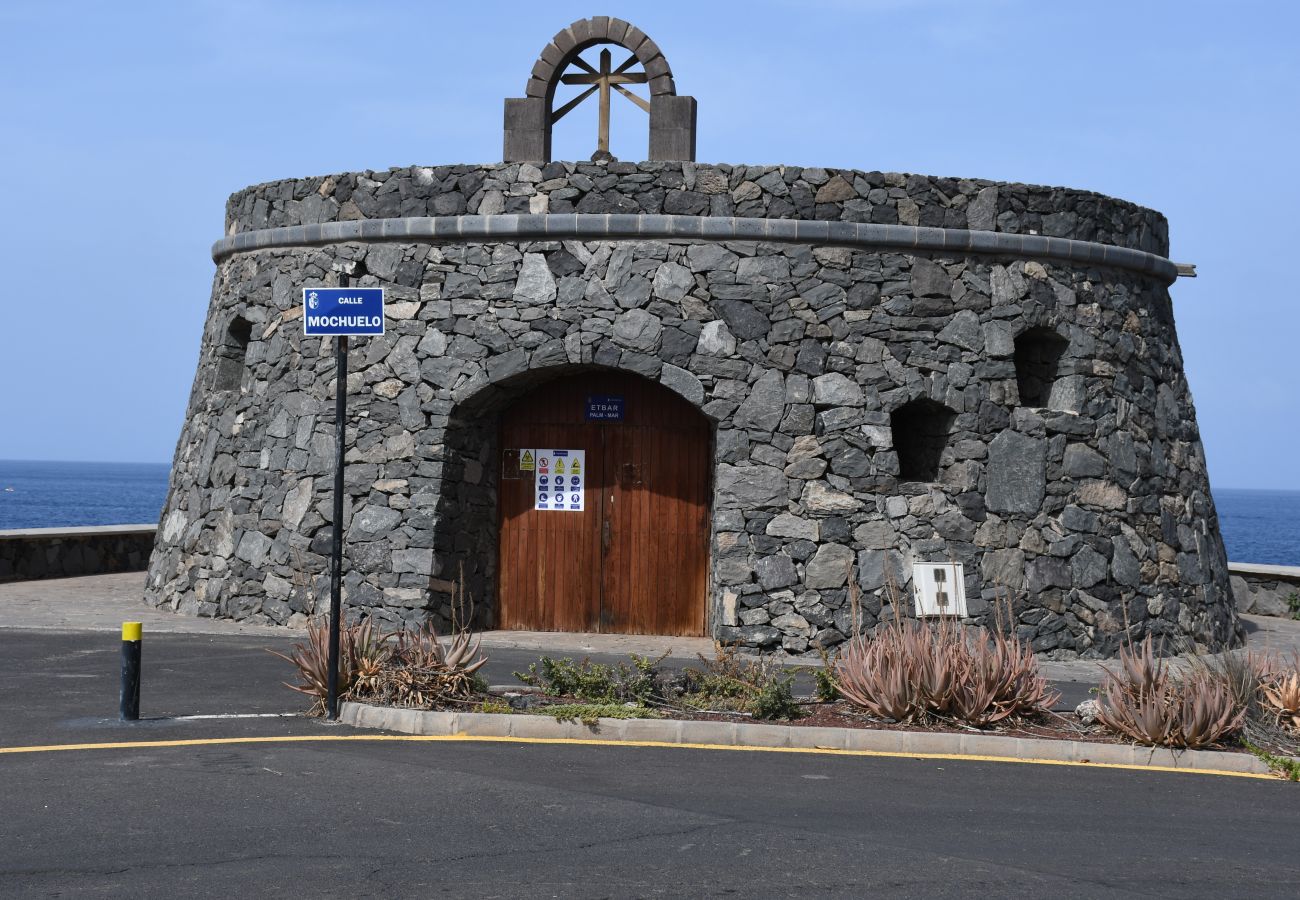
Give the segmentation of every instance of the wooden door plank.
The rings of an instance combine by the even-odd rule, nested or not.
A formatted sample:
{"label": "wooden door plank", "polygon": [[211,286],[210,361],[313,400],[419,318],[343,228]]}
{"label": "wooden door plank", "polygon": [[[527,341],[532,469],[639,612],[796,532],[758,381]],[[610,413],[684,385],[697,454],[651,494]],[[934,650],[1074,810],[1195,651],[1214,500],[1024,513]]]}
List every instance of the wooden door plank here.
{"label": "wooden door plank", "polygon": [[[586,508],[582,513],[534,510],[532,478],[500,483],[499,621],[503,627],[679,634],[705,633],[712,429],[699,413],[677,395],[636,376],[619,373],[588,373],[551,382],[536,394],[522,398],[503,414],[501,448],[585,449]],[[583,412],[587,394],[623,394],[626,419],[620,423],[586,423]],[[642,485],[624,483],[623,462],[641,473]],[[602,548],[602,525],[609,521],[611,544]]]}
{"label": "wooden door plank", "polygon": [[[502,482],[500,493],[501,517],[498,578],[503,627],[549,630],[583,630],[588,628],[599,597],[590,575],[595,517],[588,506],[584,512],[535,510],[536,473],[517,482]],[[501,448],[588,449],[590,426],[583,421],[581,387],[560,382],[520,399],[503,413]]]}

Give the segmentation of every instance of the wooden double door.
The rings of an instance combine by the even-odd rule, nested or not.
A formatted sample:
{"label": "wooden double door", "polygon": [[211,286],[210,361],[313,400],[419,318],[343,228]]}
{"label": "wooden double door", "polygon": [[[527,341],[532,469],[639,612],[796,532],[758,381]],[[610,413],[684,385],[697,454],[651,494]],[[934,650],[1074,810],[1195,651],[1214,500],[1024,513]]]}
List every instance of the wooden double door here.
{"label": "wooden double door", "polygon": [[[706,633],[712,445],[710,424],[694,407],[673,392],[638,376],[604,372],[585,372],[544,383],[503,412],[500,431],[499,627],[506,629],[699,636]],[[571,494],[562,495],[562,509],[554,508],[555,494],[549,494],[544,509],[541,497],[556,480],[554,450],[583,451],[581,511]]]}

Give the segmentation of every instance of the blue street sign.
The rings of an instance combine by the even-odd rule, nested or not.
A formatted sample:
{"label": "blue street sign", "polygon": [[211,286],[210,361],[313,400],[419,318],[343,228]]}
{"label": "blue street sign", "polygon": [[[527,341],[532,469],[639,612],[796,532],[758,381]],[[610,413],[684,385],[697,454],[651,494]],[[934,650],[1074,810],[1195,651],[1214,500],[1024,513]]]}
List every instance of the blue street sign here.
{"label": "blue street sign", "polygon": [[382,288],[340,288],[316,287],[303,289],[304,309],[304,335],[311,336],[384,335],[384,292]]}
{"label": "blue street sign", "polygon": [[624,397],[620,395],[588,395],[586,404],[585,417],[587,421],[623,421],[624,415]]}

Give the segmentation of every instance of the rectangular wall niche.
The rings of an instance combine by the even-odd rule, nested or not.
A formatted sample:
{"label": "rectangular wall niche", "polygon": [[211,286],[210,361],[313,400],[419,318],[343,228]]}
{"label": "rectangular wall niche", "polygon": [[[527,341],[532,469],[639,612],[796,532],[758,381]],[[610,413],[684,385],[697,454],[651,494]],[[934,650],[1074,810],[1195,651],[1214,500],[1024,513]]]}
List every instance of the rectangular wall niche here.
{"label": "rectangular wall niche", "polygon": [[938,481],[944,451],[949,441],[956,415],[955,411],[932,400],[924,398],[909,402],[891,413],[891,424],[893,443],[898,456],[899,477],[901,481],[932,483]]}
{"label": "rectangular wall niche", "polygon": [[252,323],[236,315],[227,328],[225,337],[220,347],[214,388],[218,391],[238,391],[241,386],[248,348],[251,338]]}
{"label": "rectangular wall niche", "polygon": [[1054,330],[1042,326],[1028,330],[1015,339],[1014,356],[1020,405],[1035,408],[1043,408],[1050,406],[1053,384],[1060,375],[1062,361],[1068,348],[1068,341]]}

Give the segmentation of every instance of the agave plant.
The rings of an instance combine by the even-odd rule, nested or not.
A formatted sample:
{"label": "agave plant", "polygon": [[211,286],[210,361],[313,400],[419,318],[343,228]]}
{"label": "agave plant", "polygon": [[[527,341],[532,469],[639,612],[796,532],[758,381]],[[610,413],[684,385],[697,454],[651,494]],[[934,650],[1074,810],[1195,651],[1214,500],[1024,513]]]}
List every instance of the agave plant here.
{"label": "agave plant", "polygon": [[932,627],[914,620],[898,620],[881,626],[874,635],[861,635],[849,642],[834,665],[834,680],[845,698],[875,716],[902,722],[922,721],[928,717],[946,718],[977,727],[986,727],[1006,719],[1047,713],[1058,698],[1039,671],[1036,658],[1025,644],[1001,635],[988,638],[945,620]]}
{"label": "agave plant", "polygon": [[1277,718],[1279,722],[1296,730],[1300,730],[1300,653],[1296,653],[1288,664],[1273,662],[1269,667],[1269,671],[1262,680],[1260,693],[1262,702]]}
{"label": "agave plant", "polygon": [[1238,703],[1232,687],[1222,674],[1204,666],[1196,666],[1180,678],[1174,675],[1164,661],[1155,656],[1149,635],[1136,650],[1131,646],[1121,648],[1119,672],[1107,674],[1100,696],[1098,721],[1109,730],[1144,745],[1195,749],[1213,744],[1241,729],[1246,717],[1246,709]]}
{"label": "agave plant", "polygon": [[1051,710],[1060,697],[1040,671],[1036,657],[1025,643],[997,633],[987,640],[973,640],[968,643],[967,678],[960,698],[961,706],[958,719],[981,728],[1006,719],[1041,715]]}
{"label": "agave plant", "polygon": [[352,697],[409,707],[429,707],[445,701],[468,700],[481,688],[476,674],[488,660],[481,652],[481,639],[477,639],[465,628],[458,628],[445,646],[431,622],[418,627],[405,629],[396,634],[389,655],[372,675],[357,679],[351,693]]}
{"label": "agave plant", "polygon": [[916,648],[912,657],[913,671],[920,699],[926,712],[941,717],[952,717],[961,707],[958,695],[968,683],[967,678],[970,663],[969,650],[964,637],[948,619],[942,619],[931,629],[919,622],[913,622]]}
{"label": "agave plant", "polygon": [[834,663],[833,676],[840,693],[851,703],[878,717],[901,722],[911,721],[921,710],[905,647],[911,636],[906,629],[899,627],[884,627],[873,636],[859,634],[847,643]]}
{"label": "agave plant", "polygon": [[1238,706],[1232,693],[1222,682],[1202,672],[1194,670],[1175,681],[1176,689],[1171,699],[1174,746],[1197,748],[1214,744],[1227,735],[1239,731],[1245,720],[1246,711]]}
{"label": "agave plant", "polygon": [[[297,670],[299,684],[284,683],[287,687],[314,698],[309,715],[323,715],[328,693],[329,651],[329,628],[327,620],[313,620],[308,623],[306,641],[294,644],[289,654],[268,650],[272,654],[291,663]],[[347,694],[356,684],[359,678],[372,676],[382,668],[390,654],[385,635],[368,619],[359,623],[341,626],[340,631],[338,689],[340,696]]]}

